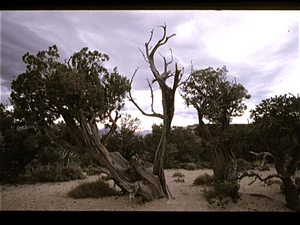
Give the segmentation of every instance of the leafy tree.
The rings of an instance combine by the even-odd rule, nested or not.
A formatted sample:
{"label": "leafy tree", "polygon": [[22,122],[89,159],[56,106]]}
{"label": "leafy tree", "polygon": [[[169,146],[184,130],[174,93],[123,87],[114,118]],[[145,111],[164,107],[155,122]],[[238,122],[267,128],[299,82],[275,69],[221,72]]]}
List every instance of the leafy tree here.
{"label": "leafy tree", "polygon": [[203,149],[201,145],[199,144],[201,141],[198,136],[192,133],[192,131],[188,129],[186,129],[182,127],[173,127],[172,130],[170,137],[170,143],[173,147],[173,151],[168,151],[168,156],[167,158],[169,162],[170,160],[173,164],[180,163],[196,163],[200,161],[200,156],[202,153]]}
{"label": "leafy tree", "polygon": [[2,180],[8,180],[16,178],[20,173],[24,172],[25,166],[33,160],[38,152],[39,151],[46,148],[46,147],[50,146],[50,141],[43,131],[39,129],[32,126],[26,126],[21,122],[14,119],[13,112],[5,109],[5,107],[1,102],[0,107],[0,117],[1,115],[0,124],[0,132],[3,137],[3,141],[1,141],[0,162],[0,171]]}
{"label": "leafy tree", "polygon": [[[36,158],[37,162],[34,162],[35,166],[42,165],[55,165],[59,164],[62,166],[69,166],[71,162],[72,163],[78,162],[79,164],[80,159],[79,155],[59,147],[54,144],[51,144],[51,145],[37,153]],[[60,121],[59,123],[55,124],[54,123],[51,127],[53,131],[57,137],[63,140],[67,143],[71,145],[76,146],[76,142],[73,138],[66,125],[64,122]]]}
{"label": "leafy tree", "polygon": [[[204,149],[202,147],[199,143],[201,142],[200,138],[196,135],[189,129],[181,127],[174,126],[171,131],[169,139],[169,143],[165,159],[165,168],[179,168],[180,164],[187,163],[199,163],[202,159]],[[144,139],[145,144],[145,148],[150,161],[152,162],[153,160],[156,148],[159,143],[163,129],[163,125],[152,124],[152,133],[147,134]]]}
{"label": "leafy tree", "polygon": [[199,131],[202,138],[204,146],[209,149],[211,157],[213,170],[216,183],[224,181],[235,183],[237,188],[232,195],[236,199],[238,189],[236,168],[237,164],[236,160],[229,146],[224,142],[220,145],[215,145],[213,137],[204,121],[206,119],[215,124],[221,124],[221,130],[224,131],[228,129],[232,117],[242,115],[247,106],[242,101],[251,97],[247,94],[247,90],[242,85],[235,82],[230,82],[226,80],[227,69],[224,65],[221,69],[217,68],[216,70],[211,67],[204,69],[194,71],[193,70],[181,89],[181,94],[184,99],[187,106],[192,106],[197,110],[199,123]]}
{"label": "leafy tree", "polygon": [[144,137],[145,147],[145,151],[148,156],[147,161],[153,163],[155,154],[157,147],[159,144],[161,137],[163,129],[163,124],[156,125],[158,124],[153,124],[152,127],[152,132],[148,134]]}
{"label": "leafy tree", "polygon": [[299,96],[289,95],[285,94],[285,95],[276,96],[262,101],[255,109],[251,111],[251,116],[254,120],[254,126],[256,127],[257,135],[262,144],[267,151],[268,155],[274,158],[275,167],[278,174],[277,176],[284,182],[284,192],[287,205],[291,209],[300,211],[300,203],[298,191],[299,187],[295,182],[292,177],[299,166],[300,158],[300,150],[299,146],[300,140],[300,100]]}
{"label": "leafy tree", "polygon": [[120,153],[125,159],[130,160],[131,157],[137,154],[142,155],[144,148],[144,142],[143,137],[135,134],[141,122],[138,118],[133,119],[129,114],[125,114],[125,116],[121,118],[121,124],[120,129],[115,132],[112,137],[107,143],[107,148],[116,151],[120,152]]}
{"label": "leafy tree", "polygon": [[[105,145],[117,127],[116,122],[120,118],[118,113],[124,105],[124,99],[126,94],[130,89],[130,81],[125,77],[120,75],[116,67],[110,74],[104,66],[104,62],[110,59],[108,56],[97,51],[90,52],[87,47],[74,54],[63,63],[58,62],[59,55],[56,45],[49,47],[48,51],[41,51],[35,56],[27,53],[22,57],[27,69],[25,73],[20,74],[17,79],[12,82],[12,86],[11,101],[14,107],[18,119],[45,131],[52,141],[56,143],[59,147],[76,154],[83,155],[94,160],[98,169],[107,174],[107,179],[112,179],[121,187],[123,191],[131,196],[139,195],[146,200],[150,200],[165,196],[160,183],[154,175],[143,168],[143,167],[136,158],[132,159],[130,163],[117,152],[109,152]],[[57,136],[53,127],[54,122],[59,118],[63,119],[77,145],[72,145]],[[97,123],[107,123],[108,120],[110,124],[110,130],[107,135],[100,139]],[[116,114],[114,119],[112,114]]]}

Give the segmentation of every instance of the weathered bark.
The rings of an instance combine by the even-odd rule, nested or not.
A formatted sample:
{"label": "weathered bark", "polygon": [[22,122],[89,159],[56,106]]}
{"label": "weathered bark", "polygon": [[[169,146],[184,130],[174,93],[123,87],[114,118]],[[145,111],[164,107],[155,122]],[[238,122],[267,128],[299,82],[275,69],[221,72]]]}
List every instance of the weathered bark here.
{"label": "weathered bark", "polygon": [[[149,89],[150,87],[152,101],[151,106],[152,114],[146,113],[137,105],[129,92],[129,99],[144,115],[149,116],[157,117],[163,119],[163,130],[161,138],[155,154],[153,172],[153,174],[158,176],[165,195],[170,199],[172,198],[171,192],[170,192],[166,183],[164,172],[164,163],[165,155],[168,143],[168,139],[170,134],[171,128],[171,124],[174,114],[174,101],[176,89],[178,88],[182,75],[181,70],[178,70],[176,63],[175,66],[175,72],[173,73],[167,70],[168,65],[172,63],[173,59],[172,50],[171,53],[171,59],[168,63],[165,57],[161,55],[164,61],[164,72],[160,74],[155,65],[154,59],[154,55],[158,48],[166,43],[168,39],[175,35],[166,36],[166,25],[162,26],[164,32],[162,38],[157,42],[153,48],[148,46],[152,39],[153,33],[152,29],[151,34],[149,41],[145,45],[145,53],[140,50],[145,60],[149,65],[152,73],[154,77],[152,84],[155,82],[158,82],[162,95],[162,102],[163,114],[156,113],[153,108],[153,91],[150,82],[148,81]],[[174,76],[173,85],[172,89],[166,84],[166,80],[172,76]],[[131,80],[132,81],[134,76],[137,71],[136,70]]]}
{"label": "weathered bark", "polygon": [[80,114],[80,124],[83,135],[86,145],[90,150],[93,157],[99,164],[99,166],[105,168],[109,178],[113,179],[115,183],[128,193],[129,195],[134,197],[136,195],[140,196],[145,200],[149,201],[158,198],[165,197],[164,193],[161,188],[159,180],[156,176],[147,171],[141,164],[134,160],[130,163],[119,154],[115,153],[113,154],[109,152],[101,142],[99,136],[98,132],[93,129],[89,129],[86,119],[81,112]]}
{"label": "weathered bark", "polygon": [[[51,139],[55,143],[60,147],[66,150],[74,153],[83,155],[95,161],[97,169],[102,172],[107,174],[107,179],[112,179],[122,190],[125,194],[129,194],[130,198],[136,196],[141,196],[143,200],[149,201],[160,198],[166,197],[162,188],[159,178],[144,168],[140,162],[139,163],[136,157],[129,162],[121,156],[121,154],[117,152],[109,152],[101,141],[99,136],[98,129],[96,129],[96,121],[86,117],[86,113],[80,111],[78,117],[79,126],[74,126],[75,123],[70,121],[66,124],[69,130],[74,139],[77,139],[77,143],[83,144],[75,147],[70,145],[56,136],[49,127],[43,127],[46,133]],[[111,129],[115,129],[114,125]],[[116,122],[117,118],[116,119],[112,122]],[[104,139],[107,140],[107,135]]]}
{"label": "weathered bark", "polygon": [[168,189],[165,178],[164,171],[164,163],[165,155],[168,143],[169,136],[170,134],[171,128],[170,123],[171,125],[172,118],[170,119],[167,118],[166,121],[164,121],[163,131],[159,144],[155,153],[153,169],[153,174],[157,175],[158,176],[163,189],[165,194],[169,197],[169,200],[172,197],[169,192]]}
{"label": "weathered bark", "polygon": [[205,142],[206,147],[209,151],[211,159],[213,172],[214,172],[214,179],[216,184],[220,182],[225,182],[223,181],[229,182],[236,187],[230,195],[235,200],[238,196],[239,185],[237,181],[237,162],[235,157],[233,153],[229,147],[225,146],[216,146],[212,143],[212,137],[207,127],[202,119],[202,114],[198,112],[199,125],[200,133],[204,139],[204,144]]}
{"label": "weathered bark", "polygon": [[214,173],[215,180],[218,181],[224,181],[222,180],[231,181],[235,181],[237,180],[237,176],[236,169],[237,163],[235,157],[230,149],[225,147],[223,148],[216,148],[216,147],[211,150],[212,156],[212,165]]}
{"label": "weathered bark", "polygon": [[285,161],[283,156],[283,158],[276,158],[275,161],[275,166],[276,170],[284,184],[284,194],[288,209],[289,208],[296,211],[300,211],[300,197],[298,191],[299,188],[295,182],[292,178],[292,175],[294,175],[295,171],[285,169],[284,166]]}

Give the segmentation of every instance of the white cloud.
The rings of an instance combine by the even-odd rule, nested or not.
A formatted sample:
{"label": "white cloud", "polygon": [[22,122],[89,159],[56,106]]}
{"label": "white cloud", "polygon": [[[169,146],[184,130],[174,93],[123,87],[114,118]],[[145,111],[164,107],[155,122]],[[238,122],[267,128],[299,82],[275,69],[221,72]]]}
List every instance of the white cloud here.
{"label": "white cloud", "polygon": [[220,27],[214,34],[208,43],[208,48],[210,53],[224,59],[230,62],[243,62],[251,60],[257,63],[261,58],[256,52],[263,48],[275,49],[279,47],[287,41],[290,37],[291,24],[297,22],[298,12],[282,11],[283,12],[267,11],[254,11],[250,12],[233,12],[233,15],[237,14],[241,14],[236,22],[230,26]]}

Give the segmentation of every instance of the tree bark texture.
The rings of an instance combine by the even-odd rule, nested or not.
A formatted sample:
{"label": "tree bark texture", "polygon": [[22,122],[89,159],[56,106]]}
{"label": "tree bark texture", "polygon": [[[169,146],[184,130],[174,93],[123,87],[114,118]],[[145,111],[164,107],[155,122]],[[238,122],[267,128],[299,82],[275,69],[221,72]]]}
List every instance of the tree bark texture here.
{"label": "tree bark texture", "polygon": [[214,179],[216,184],[220,182],[225,182],[229,183],[234,184],[234,189],[231,195],[235,200],[238,195],[237,193],[239,189],[239,185],[237,181],[237,162],[235,157],[232,151],[229,147],[225,146],[216,146],[212,143],[212,137],[205,123],[203,122],[201,114],[198,113],[199,123],[200,134],[204,139],[205,146],[209,150],[212,164],[212,168],[214,173]]}
{"label": "tree bark texture", "polygon": [[97,170],[108,175],[105,179],[112,179],[121,188],[124,193],[128,193],[130,197],[141,196],[143,200],[149,201],[161,198],[166,197],[161,185],[159,177],[146,170],[137,157],[133,157],[130,163],[117,152],[109,152],[101,141],[99,135],[98,130],[96,129],[96,124],[95,120],[90,120],[85,116],[83,112],[79,112],[79,126],[74,126],[74,123],[70,121],[67,124],[68,129],[78,144],[78,147],[71,146],[62,140],[56,137],[50,128],[44,127],[45,131],[52,141],[56,143],[60,147],[77,154],[81,154],[95,161]]}
{"label": "tree bark texture", "polygon": [[300,187],[299,188],[293,179],[292,180],[292,175],[294,174],[296,170],[292,171],[287,171],[284,167],[284,160],[280,159],[277,158],[276,161],[275,166],[276,170],[284,184],[284,192],[285,198],[287,205],[287,207],[291,209],[296,211],[300,211],[300,198],[298,190]]}
{"label": "tree bark texture", "polygon": [[90,133],[90,130],[84,118],[81,113],[81,121],[80,119],[81,128],[83,131],[83,135],[85,142],[87,146],[90,150],[93,157],[99,163],[100,167],[108,174],[108,178],[112,178],[121,189],[126,191],[131,197],[136,195],[140,196],[145,200],[150,201],[158,198],[165,197],[164,192],[162,191],[160,183],[158,177],[154,175],[149,172],[134,158],[130,164],[126,159],[125,159],[118,153],[110,153],[100,141],[98,132],[94,132]]}
{"label": "tree bark texture", "polygon": [[[152,83],[157,82],[161,90],[162,96],[162,102],[163,114],[158,113],[154,112],[153,105],[153,93],[152,86],[148,80],[148,84],[151,92],[152,103],[151,106],[152,114],[145,113],[136,103],[129,92],[129,99],[144,115],[149,116],[157,117],[163,119],[163,130],[161,138],[159,144],[155,153],[153,170],[153,174],[158,176],[161,185],[165,195],[170,199],[172,198],[171,192],[170,192],[166,183],[164,172],[164,161],[169,138],[171,129],[171,124],[174,114],[174,102],[176,89],[178,88],[182,75],[181,70],[178,70],[176,63],[175,66],[175,72],[168,71],[168,65],[172,63],[173,59],[172,51],[170,48],[171,54],[171,60],[167,62],[166,58],[161,55],[163,59],[164,63],[164,70],[161,74],[157,69],[155,64],[154,57],[155,53],[159,47],[163,46],[171,37],[175,35],[166,36],[166,25],[162,26],[163,30],[163,35],[161,39],[155,44],[153,48],[149,46],[152,39],[153,33],[152,29],[151,34],[149,41],[145,43],[145,53],[140,50],[146,62],[148,63],[154,78]],[[173,82],[173,86],[169,87],[166,82],[168,78],[172,77],[174,76]],[[135,73],[130,81],[132,82]]]}

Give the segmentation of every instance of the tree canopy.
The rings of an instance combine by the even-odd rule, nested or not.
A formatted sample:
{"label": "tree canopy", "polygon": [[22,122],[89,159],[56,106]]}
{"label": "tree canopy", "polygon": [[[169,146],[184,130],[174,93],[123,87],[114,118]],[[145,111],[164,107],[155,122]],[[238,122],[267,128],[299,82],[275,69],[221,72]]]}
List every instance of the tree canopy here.
{"label": "tree canopy", "polygon": [[12,82],[12,88],[11,99],[14,107],[20,114],[20,118],[26,118],[26,120],[41,126],[53,124],[53,122],[61,116],[71,119],[77,120],[78,112],[82,111],[91,118],[95,117],[99,120],[107,119],[112,111],[119,110],[123,107],[125,94],[130,88],[129,81],[124,77],[119,74],[116,68],[110,74],[103,65],[104,61],[110,60],[108,56],[97,51],[92,52],[85,48],[78,52],[73,54],[70,58],[63,63],[58,62],[59,55],[57,47],[54,45],[47,51],[41,51],[35,56],[27,53],[22,57],[27,69],[25,73],[19,75],[17,79]]}
{"label": "tree canopy", "polygon": [[[27,126],[33,126],[43,130],[57,146],[73,153],[83,155],[94,160],[95,166],[101,172],[107,174],[107,179],[113,179],[124,193],[128,193],[130,197],[137,195],[148,201],[156,198],[160,198],[165,196],[160,182],[157,177],[145,169],[135,156],[129,163],[119,152],[110,152],[105,146],[107,142],[112,136],[117,127],[116,121],[120,118],[119,112],[124,105],[125,94],[130,90],[131,86],[129,81],[126,77],[119,74],[116,67],[110,74],[103,64],[110,58],[105,54],[102,54],[97,51],[90,52],[86,47],[73,55],[63,63],[58,61],[59,55],[56,45],[49,47],[48,51],[41,51],[35,56],[27,53],[23,56],[23,60],[27,68],[26,72],[21,74],[12,83],[11,103],[14,106],[16,118],[21,121],[24,121]],[[76,145],[69,143],[56,135],[52,125],[60,118],[63,119]],[[99,134],[98,123],[102,123],[107,124],[108,119],[110,130],[104,137],[100,138]]]}
{"label": "tree canopy", "polygon": [[262,101],[254,110],[251,110],[251,116],[254,120],[254,123],[258,137],[266,151],[266,154],[274,158],[276,170],[279,178],[281,178],[284,183],[284,192],[286,201],[288,207],[294,210],[300,210],[299,187],[292,178],[299,166],[300,160],[300,100],[299,96],[288,94],[272,97]]}
{"label": "tree canopy", "polygon": [[235,82],[229,82],[226,75],[228,71],[225,65],[221,68],[214,69],[211,67],[204,69],[193,71],[186,81],[181,89],[181,94],[184,99],[187,106],[193,106],[197,111],[199,116],[208,120],[214,123],[218,123],[228,127],[231,117],[241,116],[247,108],[245,104],[242,101],[251,97],[243,85]]}

